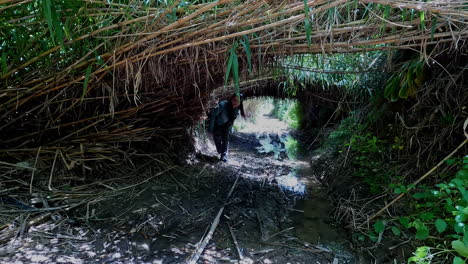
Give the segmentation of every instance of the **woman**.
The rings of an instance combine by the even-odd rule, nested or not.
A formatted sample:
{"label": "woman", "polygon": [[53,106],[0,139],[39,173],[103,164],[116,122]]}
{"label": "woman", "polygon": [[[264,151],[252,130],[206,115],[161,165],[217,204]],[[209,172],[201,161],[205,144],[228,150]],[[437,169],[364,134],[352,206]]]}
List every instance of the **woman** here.
{"label": "woman", "polygon": [[245,119],[245,115],[242,102],[242,95],[238,96],[234,93],[229,100],[225,100],[220,102],[216,108],[212,110],[210,114],[210,118],[209,127],[208,131],[213,134],[213,136],[218,154],[220,154],[220,160],[227,162],[227,158],[229,146],[229,134],[233,124],[240,112]]}

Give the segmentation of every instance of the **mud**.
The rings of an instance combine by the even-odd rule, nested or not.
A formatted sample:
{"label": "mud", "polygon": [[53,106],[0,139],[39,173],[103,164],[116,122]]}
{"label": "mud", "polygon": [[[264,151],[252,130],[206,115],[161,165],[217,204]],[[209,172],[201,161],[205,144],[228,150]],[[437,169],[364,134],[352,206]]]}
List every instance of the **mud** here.
{"label": "mud", "polygon": [[[225,209],[213,237],[203,253],[198,263],[358,263],[341,228],[334,224],[331,204],[325,191],[306,160],[289,160],[278,134],[263,131],[263,139],[267,137],[280,148],[279,155],[274,152],[259,153],[262,137],[255,133],[236,133],[232,136],[230,157],[227,163],[217,161],[214,152],[208,148],[198,156],[205,159],[192,158],[189,165],[184,170],[184,178],[179,174],[167,175],[163,178],[131,189],[127,194],[104,200],[98,204],[50,223],[46,223],[29,230],[17,241],[0,248],[0,263],[184,263],[193,252],[211,225],[219,209],[224,205]],[[237,178],[239,178],[231,197],[226,199],[227,194]],[[235,238],[238,242],[238,248],[234,242]]]}

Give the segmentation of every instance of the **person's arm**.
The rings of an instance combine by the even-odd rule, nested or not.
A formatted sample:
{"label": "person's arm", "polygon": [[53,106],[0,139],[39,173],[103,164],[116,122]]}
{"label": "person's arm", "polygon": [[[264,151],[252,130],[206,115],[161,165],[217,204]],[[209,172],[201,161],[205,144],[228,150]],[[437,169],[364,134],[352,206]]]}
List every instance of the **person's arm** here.
{"label": "person's arm", "polygon": [[223,105],[220,103],[211,111],[210,116],[210,122],[208,131],[210,132],[214,132],[213,131],[215,124],[216,117],[219,115],[223,108]]}

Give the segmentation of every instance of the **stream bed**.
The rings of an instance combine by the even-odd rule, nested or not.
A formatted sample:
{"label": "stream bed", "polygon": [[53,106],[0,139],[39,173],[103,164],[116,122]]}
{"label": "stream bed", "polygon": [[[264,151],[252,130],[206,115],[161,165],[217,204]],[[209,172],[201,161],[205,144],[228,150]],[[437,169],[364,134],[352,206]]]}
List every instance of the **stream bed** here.
{"label": "stream bed", "polygon": [[[35,226],[10,243],[0,247],[0,263],[185,263],[192,256],[209,230],[221,209],[223,210],[213,234],[197,263],[316,263],[321,264],[358,263],[343,230],[334,224],[331,204],[324,189],[317,180],[307,159],[291,159],[283,139],[290,137],[288,130],[275,131],[235,132],[231,139],[231,150],[228,163],[218,161],[210,147],[205,148],[201,158],[194,158],[184,170],[183,176],[174,174],[129,189],[127,193],[106,199],[86,209],[62,218]],[[264,115],[265,121],[274,129],[284,125],[277,120]],[[227,195],[232,188],[232,194],[227,200]]]}

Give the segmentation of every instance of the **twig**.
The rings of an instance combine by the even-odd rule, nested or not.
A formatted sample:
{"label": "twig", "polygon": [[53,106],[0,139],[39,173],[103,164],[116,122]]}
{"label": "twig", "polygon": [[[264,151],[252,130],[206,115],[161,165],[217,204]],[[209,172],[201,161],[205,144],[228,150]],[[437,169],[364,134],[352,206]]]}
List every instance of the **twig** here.
{"label": "twig", "polygon": [[308,252],[317,253],[326,252],[328,251],[317,249],[301,248],[288,245],[276,243],[271,243],[258,241],[243,239],[238,239],[240,240],[254,243],[267,245],[274,246],[284,247],[288,248],[295,249]]}
{"label": "twig", "polygon": [[140,185],[158,176],[159,176],[164,173],[176,167],[177,166],[172,166],[167,169],[163,171],[162,171],[155,175],[151,177],[146,179],[139,183],[127,186],[119,189],[115,189],[115,191],[120,191],[135,187]]}
{"label": "twig", "polygon": [[48,186],[48,190],[51,191],[53,190],[51,185],[52,183],[53,174],[55,169],[56,160],[58,155],[59,150],[57,149],[55,153],[55,155],[52,166],[49,178]]}
{"label": "twig", "polygon": [[337,111],[342,107],[340,105],[343,100],[341,100],[338,104],[338,105],[333,113],[327,121],[324,126],[322,126],[321,130],[318,132],[316,136],[312,142],[307,148],[307,149],[311,149],[310,148],[316,141],[321,134],[322,132],[326,127],[332,119]]}
{"label": "twig", "polygon": [[[186,261],[187,264],[195,264],[198,260],[207,245],[214,233],[218,225],[222,214],[226,205],[225,203],[220,209],[212,224],[210,229],[206,236],[203,239],[195,251]],[[239,173],[226,198],[227,201],[229,199],[237,184],[240,175]]]}
{"label": "twig", "polygon": [[[417,180],[412,184],[412,188],[409,189],[414,189],[417,184],[418,184],[427,177],[431,174],[437,169],[447,160],[452,157],[455,153],[467,143],[468,143],[468,139],[465,139],[458,147],[443,159],[435,166]],[[384,212],[391,206],[403,197],[404,197],[406,193],[402,193],[383,208],[369,218],[366,222],[362,223],[359,227],[361,227],[365,225],[370,223],[370,221],[371,221]]]}
{"label": "twig", "polygon": [[228,223],[228,228],[230,232],[232,238],[238,254],[239,255],[239,259],[242,261],[243,260],[243,256],[238,244],[238,242],[235,235],[233,230],[231,226]]}
{"label": "twig", "polygon": [[30,184],[30,193],[32,193],[33,183],[35,173],[36,169],[37,163],[39,156],[42,146],[41,145],[38,149],[38,150],[35,161],[34,166],[34,170],[32,172]]}

